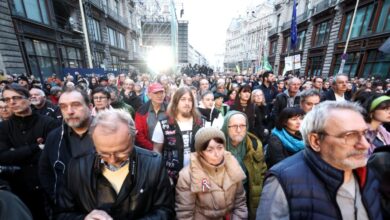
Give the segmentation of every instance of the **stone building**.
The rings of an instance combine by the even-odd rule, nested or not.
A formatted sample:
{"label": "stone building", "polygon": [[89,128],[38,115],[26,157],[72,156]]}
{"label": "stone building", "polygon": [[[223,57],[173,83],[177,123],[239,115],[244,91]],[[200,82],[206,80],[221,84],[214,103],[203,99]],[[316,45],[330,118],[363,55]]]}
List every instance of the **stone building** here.
{"label": "stone building", "polygon": [[298,45],[294,50],[290,49],[290,35],[291,19],[293,0],[276,0],[274,4],[274,9],[272,27],[268,35],[269,44],[268,53],[270,62],[276,74],[283,74],[285,65],[285,57],[300,54],[300,59],[301,68],[295,71],[296,74],[307,76],[318,76],[329,77],[339,72],[342,55],[347,41],[348,33],[352,25],[351,37],[347,49],[346,63],[343,72],[353,77],[368,77],[389,78],[390,74],[390,55],[381,53],[378,49],[390,35],[390,1],[384,0],[360,0],[355,18],[351,26],[351,22],[356,2],[355,0],[297,0],[297,13]]}

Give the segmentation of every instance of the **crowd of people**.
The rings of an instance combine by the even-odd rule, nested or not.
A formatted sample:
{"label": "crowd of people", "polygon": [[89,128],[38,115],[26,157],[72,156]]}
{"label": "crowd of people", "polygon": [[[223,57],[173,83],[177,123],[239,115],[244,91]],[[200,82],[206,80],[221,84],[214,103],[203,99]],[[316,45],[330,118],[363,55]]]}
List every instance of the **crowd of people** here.
{"label": "crowd of people", "polygon": [[31,77],[6,75],[0,82],[0,205],[0,219],[158,219],[386,219],[390,218],[390,125],[390,80],[356,78],[341,74],[327,78],[320,77],[276,76],[269,70],[258,74],[246,75],[223,73],[201,74],[185,73],[176,77],[161,74],[153,80],[149,74],[129,75],[125,74],[87,77],[67,75],[63,80],[54,74],[42,83]]}

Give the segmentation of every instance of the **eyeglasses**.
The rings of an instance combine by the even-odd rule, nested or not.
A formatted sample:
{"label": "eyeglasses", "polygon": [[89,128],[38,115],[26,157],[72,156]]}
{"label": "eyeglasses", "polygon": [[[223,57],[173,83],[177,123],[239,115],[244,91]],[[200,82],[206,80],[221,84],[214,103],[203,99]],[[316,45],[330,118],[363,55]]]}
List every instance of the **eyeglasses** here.
{"label": "eyeglasses", "polygon": [[107,153],[103,153],[97,152],[98,155],[102,158],[108,158],[112,157],[117,158],[124,158],[129,156],[129,153],[131,148],[130,147],[125,150],[121,152]]}
{"label": "eyeglasses", "polygon": [[230,129],[238,130],[239,127],[240,129],[241,130],[246,129],[247,125],[246,124],[243,124],[239,125],[231,125],[227,127]]}
{"label": "eyeglasses", "polygon": [[334,138],[344,139],[344,144],[349,145],[355,145],[360,142],[362,137],[363,137],[371,144],[375,137],[376,136],[375,133],[370,131],[370,130],[367,129],[363,131],[350,131],[337,135],[331,135],[324,131],[318,133],[327,136],[336,137]]}
{"label": "eyeglasses", "polygon": [[10,100],[17,102],[15,101],[19,101],[26,98],[23,96],[13,96],[11,97],[6,97],[2,99],[5,103],[9,103],[12,101]]}
{"label": "eyeglasses", "polygon": [[9,110],[8,109],[8,107],[6,106],[0,106],[0,110],[5,111]]}
{"label": "eyeglasses", "polygon": [[97,100],[98,101],[107,99],[107,97],[106,97],[100,96],[102,97],[93,97],[93,100]]}

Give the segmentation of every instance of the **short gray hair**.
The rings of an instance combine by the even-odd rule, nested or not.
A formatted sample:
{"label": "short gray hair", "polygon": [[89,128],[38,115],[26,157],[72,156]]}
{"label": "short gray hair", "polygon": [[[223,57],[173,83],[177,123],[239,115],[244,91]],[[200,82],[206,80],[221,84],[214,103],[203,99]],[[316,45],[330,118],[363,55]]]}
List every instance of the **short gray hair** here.
{"label": "short gray hair", "polygon": [[97,126],[102,126],[105,132],[105,133],[110,134],[114,133],[118,131],[118,123],[128,124],[129,132],[131,139],[133,143],[134,144],[136,132],[135,124],[130,114],[123,110],[117,109],[107,109],[109,110],[100,111],[94,118],[90,126],[89,130],[89,134],[92,136]]}
{"label": "short gray hair", "polygon": [[303,139],[306,145],[309,146],[308,134],[313,133],[320,133],[324,131],[325,124],[331,116],[329,113],[333,110],[349,110],[354,111],[358,113],[363,114],[364,110],[358,103],[347,101],[324,101],[313,108],[310,112],[306,114],[303,121],[301,125],[300,131]]}
{"label": "short gray hair", "polygon": [[310,89],[302,91],[299,95],[300,95],[300,102],[303,103],[306,99],[307,97],[316,96],[321,97],[319,92],[317,90],[313,89]]}

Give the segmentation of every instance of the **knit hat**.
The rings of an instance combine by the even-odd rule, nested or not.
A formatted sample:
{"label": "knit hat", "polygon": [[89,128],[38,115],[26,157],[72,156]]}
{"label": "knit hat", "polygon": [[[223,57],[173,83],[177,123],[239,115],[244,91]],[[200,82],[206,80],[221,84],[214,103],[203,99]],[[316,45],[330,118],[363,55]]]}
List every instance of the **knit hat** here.
{"label": "knit hat", "polygon": [[223,144],[226,145],[226,141],[224,133],[218,129],[213,127],[204,127],[200,129],[199,129],[196,134],[195,137],[195,151],[198,152],[202,151],[202,146],[208,141],[214,138],[219,138],[223,140]]}

